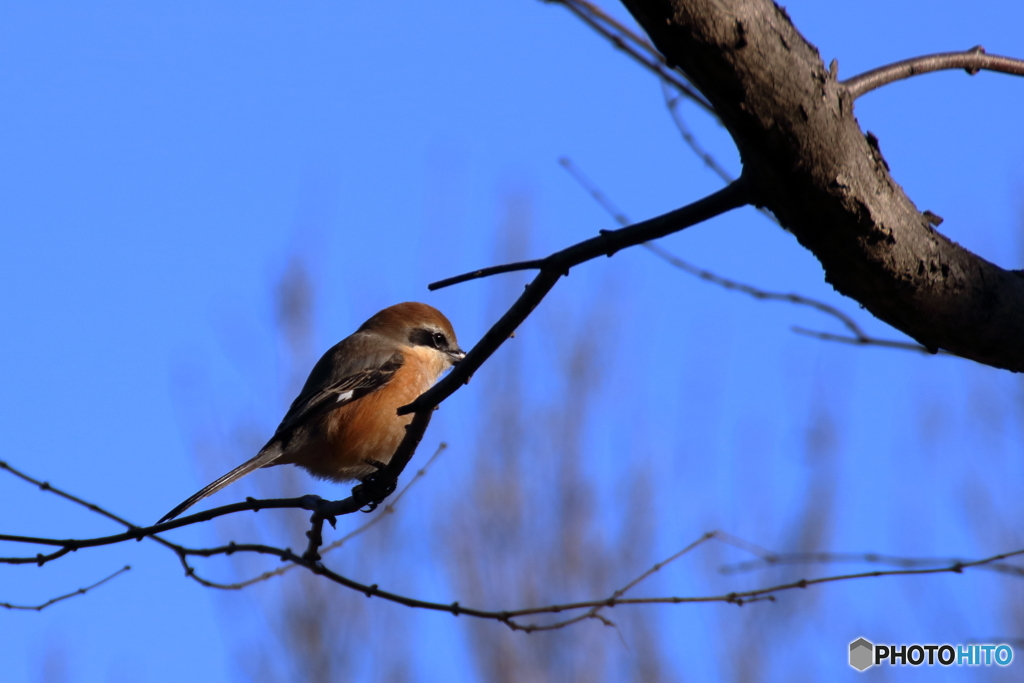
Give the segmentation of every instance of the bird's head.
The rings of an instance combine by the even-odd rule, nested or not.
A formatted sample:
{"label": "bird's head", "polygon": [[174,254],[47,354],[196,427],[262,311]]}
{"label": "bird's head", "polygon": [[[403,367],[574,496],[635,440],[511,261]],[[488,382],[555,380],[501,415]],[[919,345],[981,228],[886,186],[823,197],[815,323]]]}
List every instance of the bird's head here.
{"label": "bird's head", "polygon": [[453,365],[460,361],[466,354],[459,347],[456,335],[450,321],[434,307],[418,302],[405,302],[385,308],[370,318],[359,328],[359,332],[371,332],[381,335],[401,344],[434,349]]}

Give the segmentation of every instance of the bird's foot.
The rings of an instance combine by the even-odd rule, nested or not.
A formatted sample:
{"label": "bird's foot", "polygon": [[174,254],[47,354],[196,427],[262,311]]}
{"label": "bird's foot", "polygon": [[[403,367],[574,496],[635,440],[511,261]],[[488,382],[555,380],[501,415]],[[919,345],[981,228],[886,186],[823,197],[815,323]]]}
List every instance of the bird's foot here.
{"label": "bird's foot", "polygon": [[367,460],[366,462],[376,468],[376,471],[371,473],[360,480],[360,484],[353,488],[352,494],[363,503],[362,511],[366,513],[374,511],[378,506],[382,502],[395,491],[397,484],[396,479],[385,472],[386,463],[376,460]]}

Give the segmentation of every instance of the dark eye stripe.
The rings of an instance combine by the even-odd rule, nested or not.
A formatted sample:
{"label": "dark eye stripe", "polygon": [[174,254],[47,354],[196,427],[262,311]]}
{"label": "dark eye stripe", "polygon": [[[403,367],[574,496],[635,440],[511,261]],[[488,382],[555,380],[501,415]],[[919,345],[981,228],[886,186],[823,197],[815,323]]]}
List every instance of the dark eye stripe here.
{"label": "dark eye stripe", "polygon": [[441,349],[448,347],[448,341],[445,334],[423,328],[417,328],[412,331],[409,336],[409,340],[411,344],[424,346]]}

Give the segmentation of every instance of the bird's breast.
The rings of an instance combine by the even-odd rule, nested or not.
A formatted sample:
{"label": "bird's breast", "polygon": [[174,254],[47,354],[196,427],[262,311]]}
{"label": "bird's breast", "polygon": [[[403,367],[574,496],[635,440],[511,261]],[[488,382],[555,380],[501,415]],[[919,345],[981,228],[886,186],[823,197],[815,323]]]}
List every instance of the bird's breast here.
{"label": "bird's breast", "polygon": [[362,478],[376,470],[372,462],[387,463],[405,436],[405,427],[412,421],[412,415],[398,416],[397,409],[410,403],[432,386],[450,364],[435,350],[412,347],[407,350],[403,349],[404,362],[385,386],[329,413],[319,427],[320,438],[312,440],[292,461],[308,470],[314,476],[335,481],[344,481]]}

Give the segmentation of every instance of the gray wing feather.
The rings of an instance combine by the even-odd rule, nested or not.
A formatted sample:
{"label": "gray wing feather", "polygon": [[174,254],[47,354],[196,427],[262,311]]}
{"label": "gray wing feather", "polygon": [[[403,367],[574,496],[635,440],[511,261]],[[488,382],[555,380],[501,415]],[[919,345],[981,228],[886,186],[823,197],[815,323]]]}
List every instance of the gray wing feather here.
{"label": "gray wing feather", "polygon": [[275,438],[280,438],[299,425],[304,424],[317,417],[356,400],[384,386],[403,363],[402,354],[394,349],[394,343],[387,343],[376,335],[368,332],[357,332],[328,350],[313,368],[302,390],[289,409],[275,433]]}
{"label": "gray wing feather", "polygon": [[297,427],[350,403],[384,386],[402,365],[403,356],[391,345],[370,332],[357,332],[328,350],[315,365],[299,396],[295,399],[272,438],[257,455],[208,485],[180,504],[159,520],[158,524],[172,519],[202,499],[213,494],[256,469],[271,465],[283,454],[288,435]]}

